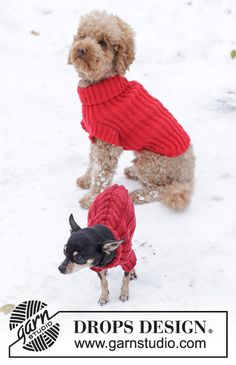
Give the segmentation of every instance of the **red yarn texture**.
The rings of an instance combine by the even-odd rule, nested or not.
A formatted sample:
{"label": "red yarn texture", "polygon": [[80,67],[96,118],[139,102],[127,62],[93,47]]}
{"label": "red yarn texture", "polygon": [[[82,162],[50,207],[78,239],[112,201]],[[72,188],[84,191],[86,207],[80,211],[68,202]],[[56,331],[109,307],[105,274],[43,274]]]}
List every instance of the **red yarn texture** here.
{"label": "red yarn texture", "polygon": [[124,239],[124,242],[120,245],[116,251],[116,255],[112,262],[103,267],[91,267],[91,269],[97,272],[120,265],[124,271],[128,272],[132,270],[136,264],[136,255],[132,248],[132,237],[135,229],[136,223],[133,203],[126,189],[122,186],[116,185],[107,188],[96,197],[89,210],[88,217],[88,227],[94,226],[96,224],[100,224],[109,228],[112,232],[116,240]]}
{"label": "red yarn texture", "polygon": [[117,75],[85,88],[78,87],[78,92],[82,105],[82,127],[87,131],[92,142],[97,138],[107,143],[122,147],[126,150],[140,151],[145,149],[163,155],[170,157],[175,157],[184,153],[190,145],[190,138],[181,126],[173,116],[157,99],[153,97],[146,91],[142,85],[135,81],[129,81],[124,77]]}

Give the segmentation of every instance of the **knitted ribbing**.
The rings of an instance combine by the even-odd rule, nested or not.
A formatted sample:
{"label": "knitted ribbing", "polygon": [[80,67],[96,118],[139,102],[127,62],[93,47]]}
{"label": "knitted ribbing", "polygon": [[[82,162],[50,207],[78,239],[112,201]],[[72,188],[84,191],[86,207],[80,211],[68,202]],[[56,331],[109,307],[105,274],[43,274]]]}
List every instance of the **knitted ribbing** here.
{"label": "knitted ribbing", "polygon": [[190,143],[190,138],[181,126],[173,116],[157,99],[153,97],[146,91],[142,85],[135,81],[129,81],[124,77],[117,75],[85,88],[78,87],[78,91],[82,105],[82,113],[83,117],[82,124],[83,128],[87,131],[92,142],[97,138],[102,140],[107,143],[122,147],[126,150],[140,151],[146,149],[156,153],[171,157],[179,156],[186,151]]}
{"label": "knitted ribbing", "polygon": [[136,257],[132,247],[132,238],[135,228],[136,223],[135,218],[133,203],[126,189],[122,186],[116,184],[106,189],[96,197],[89,210],[88,217],[88,227],[94,226],[96,224],[101,224],[109,228],[113,234],[116,240],[124,239],[124,241],[116,251],[116,255],[112,262],[103,267],[92,267],[91,269],[97,272],[120,265],[124,271],[130,272],[136,264]]}

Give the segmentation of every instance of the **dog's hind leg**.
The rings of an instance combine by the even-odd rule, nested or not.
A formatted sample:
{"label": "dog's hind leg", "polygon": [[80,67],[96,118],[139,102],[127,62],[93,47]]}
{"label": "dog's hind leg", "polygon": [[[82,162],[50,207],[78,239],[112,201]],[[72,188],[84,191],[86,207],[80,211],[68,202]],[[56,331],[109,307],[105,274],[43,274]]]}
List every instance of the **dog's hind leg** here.
{"label": "dog's hind leg", "polygon": [[109,297],[108,282],[106,278],[107,270],[105,270],[97,273],[100,279],[101,283],[101,294],[100,298],[98,302],[100,305],[104,305],[105,304],[109,301]]}
{"label": "dog's hind leg", "polygon": [[127,178],[133,180],[137,180],[138,178],[134,171],[133,167],[131,165],[130,167],[126,167],[124,170],[124,174],[126,177]]}
{"label": "dog's hind leg", "polygon": [[137,158],[136,158],[133,166],[139,181],[143,184],[143,188],[130,193],[134,203],[138,204],[142,204],[154,201],[159,201],[171,208],[177,210],[181,210],[187,207],[190,202],[193,190],[193,182],[194,164],[195,160],[193,152],[191,145],[185,153],[177,157],[169,157],[156,154],[146,150],[135,154]]}
{"label": "dog's hind leg", "polygon": [[[137,174],[135,170],[135,166],[134,166],[137,161],[137,158],[133,159],[132,162],[133,164],[130,166],[125,168],[124,170],[124,174],[128,180],[129,179],[134,180],[138,180],[138,178]],[[136,153],[135,156],[137,155]]]}
{"label": "dog's hind leg", "polygon": [[132,199],[135,204],[143,204],[154,201],[158,201],[160,200],[159,197],[160,187],[156,186],[145,186],[141,189],[139,189],[134,191],[130,193],[130,195]]}
{"label": "dog's hind leg", "polygon": [[94,163],[93,150],[93,144],[91,144],[89,158],[89,164],[87,169],[84,175],[78,178],[77,177],[76,183],[78,186],[79,187],[83,189],[88,189],[91,187],[92,179],[93,161]]}
{"label": "dog's hind leg", "polygon": [[165,186],[158,186],[154,185],[150,186],[144,186],[144,188],[136,190],[130,193],[131,198],[135,204],[144,204],[150,202],[159,201],[165,204],[170,208],[177,210],[181,210],[186,208],[190,202],[192,194],[193,186],[193,181],[180,182],[174,181],[170,184]]}

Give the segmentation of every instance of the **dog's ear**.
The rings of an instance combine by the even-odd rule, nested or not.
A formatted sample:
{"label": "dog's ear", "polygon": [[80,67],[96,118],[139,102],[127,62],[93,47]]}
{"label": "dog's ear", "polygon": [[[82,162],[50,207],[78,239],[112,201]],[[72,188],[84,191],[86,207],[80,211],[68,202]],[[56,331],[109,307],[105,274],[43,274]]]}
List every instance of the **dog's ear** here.
{"label": "dog's ear", "polygon": [[130,26],[118,17],[116,17],[117,23],[121,30],[121,35],[119,41],[114,45],[114,49],[115,57],[114,59],[115,71],[119,74],[123,75],[128,70],[130,65],[134,61],[135,55],[134,33]]}
{"label": "dog's ear", "polygon": [[70,48],[68,53],[67,64],[72,64],[71,55],[71,50],[73,46],[73,45],[77,38],[76,37],[75,35],[73,38],[73,41]]}
{"label": "dog's ear", "polygon": [[81,228],[75,221],[72,213],[69,217],[69,222],[71,229],[71,233],[74,232],[79,231]]}
{"label": "dog's ear", "polygon": [[124,241],[125,240],[120,240],[118,241],[114,240],[111,240],[103,242],[102,247],[102,251],[107,254],[109,254],[118,248]]}

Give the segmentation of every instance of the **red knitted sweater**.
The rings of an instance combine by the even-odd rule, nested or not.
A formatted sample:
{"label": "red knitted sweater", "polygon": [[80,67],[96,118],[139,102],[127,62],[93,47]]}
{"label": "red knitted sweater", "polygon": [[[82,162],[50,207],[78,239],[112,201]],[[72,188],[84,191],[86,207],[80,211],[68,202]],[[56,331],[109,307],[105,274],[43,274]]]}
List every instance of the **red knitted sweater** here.
{"label": "red knitted sweater", "polygon": [[103,267],[91,267],[91,269],[97,272],[120,265],[124,271],[128,272],[132,270],[136,264],[136,255],[132,248],[132,237],[135,229],[136,223],[133,203],[126,189],[122,186],[116,185],[107,188],[96,197],[89,210],[88,217],[88,227],[94,226],[96,224],[101,224],[109,228],[112,232],[116,240],[124,239],[125,241],[117,248],[115,258],[107,265]]}
{"label": "red knitted sweater", "polygon": [[147,92],[142,85],[135,81],[129,81],[123,77],[119,75],[106,79],[97,84],[91,85],[86,88],[82,88],[78,87],[78,92],[82,105],[82,127],[87,131],[92,142],[97,138],[107,143],[122,147],[126,150],[140,151],[146,149],[156,153],[172,157],[180,155],[186,151],[190,143],[190,138],[184,130],[168,110],[156,99]]}

